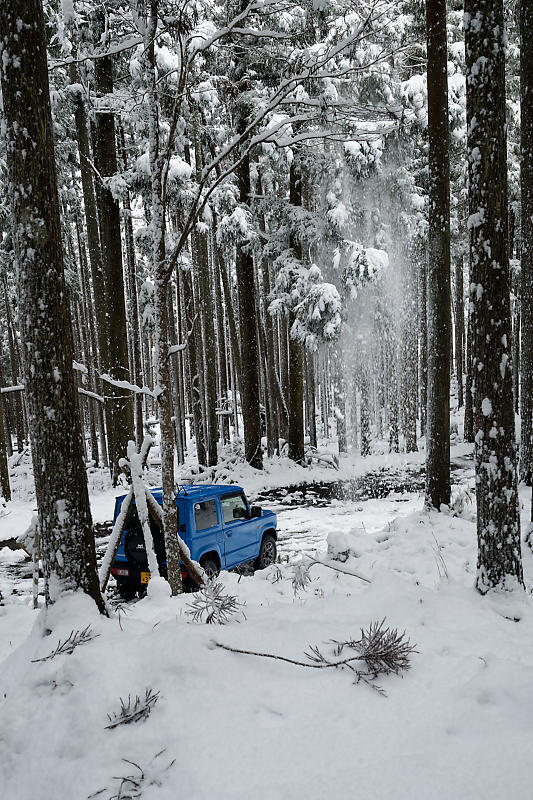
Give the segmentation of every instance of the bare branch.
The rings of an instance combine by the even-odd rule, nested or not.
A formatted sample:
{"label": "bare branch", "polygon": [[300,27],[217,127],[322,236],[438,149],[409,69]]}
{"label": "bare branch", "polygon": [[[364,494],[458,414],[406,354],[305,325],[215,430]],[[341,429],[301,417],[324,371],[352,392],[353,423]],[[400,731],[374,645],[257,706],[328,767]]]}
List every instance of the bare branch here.
{"label": "bare branch", "polygon": [[101,635],[96,633],[88,626],[82,630],[72,631],[64,642],[59,641],[56,649],[46,656],[38,659],[32,659],[32,663],[42,662],[51,660],[58,655],[67,654],[72,654],[76,647],[86,644]]}

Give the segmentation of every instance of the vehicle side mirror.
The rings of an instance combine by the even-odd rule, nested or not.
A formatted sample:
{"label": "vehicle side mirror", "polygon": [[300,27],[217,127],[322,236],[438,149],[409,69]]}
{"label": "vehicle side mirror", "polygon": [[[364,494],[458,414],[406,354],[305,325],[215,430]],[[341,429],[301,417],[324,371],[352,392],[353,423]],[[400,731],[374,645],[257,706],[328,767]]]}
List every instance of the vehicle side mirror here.
{"label": "vehicle side mirror", "polygon": [[245,509],[241,507],[238,507],[233,509],[233,519],[245,519],[247,516],[246,509]]}
{"label": "vehicle side mirror", "polygon": [[259,506],[253,505],[252,507],[251,505],[250,515],[252,518],[261,517],[262,515],[262,508]]}

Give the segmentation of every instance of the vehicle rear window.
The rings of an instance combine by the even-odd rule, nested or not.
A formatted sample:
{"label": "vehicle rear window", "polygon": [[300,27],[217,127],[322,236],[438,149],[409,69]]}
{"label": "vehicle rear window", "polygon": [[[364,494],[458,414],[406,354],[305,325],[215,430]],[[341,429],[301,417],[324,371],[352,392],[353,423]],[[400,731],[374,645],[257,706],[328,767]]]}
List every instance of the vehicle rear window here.
{"label": "vehicle rear window", "polygon": [[216,527],[218,523],[215,499],[194,503],[195,521],[196,529],[199,531],[207,529],[212,527]]}
{"label": "vehicle rear window", "polygon": [[[246,518],[248,511],[247,506],[241,494],[234,495],[223,497],[221,499],[222,508],[224,523],[228,523],[233,522],[237,519],[241,518]],[[239,517],[233,514],[235,509],[241,509],[244,513]]]}

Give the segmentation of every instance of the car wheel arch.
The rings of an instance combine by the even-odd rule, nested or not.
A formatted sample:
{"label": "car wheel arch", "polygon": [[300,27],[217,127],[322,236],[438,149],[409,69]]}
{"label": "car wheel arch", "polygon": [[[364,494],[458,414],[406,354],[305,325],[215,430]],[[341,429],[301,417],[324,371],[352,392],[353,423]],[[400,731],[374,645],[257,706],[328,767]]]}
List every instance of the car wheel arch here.
{"label": "car wheel arch", "polygon": [[216,562],[219,569],[219,571],[222,567],[221,558],[219,553],[215,550],[207,550],[199,556],[198,561],[202,565],[202,560],[210,559]]}

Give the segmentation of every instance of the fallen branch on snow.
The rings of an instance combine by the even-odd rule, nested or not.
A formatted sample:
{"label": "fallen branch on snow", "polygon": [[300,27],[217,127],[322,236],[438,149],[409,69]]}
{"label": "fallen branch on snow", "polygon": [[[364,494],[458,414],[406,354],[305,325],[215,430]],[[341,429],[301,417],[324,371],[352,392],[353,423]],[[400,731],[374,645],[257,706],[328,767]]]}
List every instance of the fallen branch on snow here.
{"label": "fallen branch on snow", "polygon": [[147,719],[152,709],[159,699],[160,691],[154,692],[149,686],[145,691],[145,696],[142,701],[137,695],[133,701],[129,694],[127,702],[120,698],[121,708],[119,713],[108,714],[109,723],[105,729],[112,729],[122,724],[127,724]]}
{"label": "fallen branch on snow", "polygon": [[32,663],[42,662],[50,660],[61,654],[72,654],[76,647],[86,644],[101,635],[96,633],[88,626],[82,630],[72,631],[64,642],[60,641],[55,650],[46,656],[38,659],[32,659]]}
{"label": "fallen branch on snow", "polygon": [[306,589],[311,580],[309,573],[310,568],[315,565],[320,565],[328,568],[345,575],[355,577],[367,583],[372,583],[371,579],[361,574],[350,571],[317,558],[308,557],[295,565],[293,573],[292,585],[295,593]]}
{"label": "fallen branch on snow", "polygon": [[[355,676],[354,683],[364,682],[380,694],[385,695],[385,690],[373,682],[381,675],[400,674],[410,669],[410,654],[418,652],[406,637],[405,631],[401,634],[395,629],[384,626],[385,620],[378,622],[372,622],[367,630],[361,629],[361,638],[357,640],[352,639],[341,642],[334,640],[330,644],[334,645],[333,660],[326,657],[317,645],[310,646],[309,651],[304,654],[308,660],[302,661],[275,654],[239,649],[214,641],[215,646],[230,652],[277,660],[303,667],[317,669],[349,669]],[[339,660],[339,657],[345,649],[353,650],[355,654]],[[365,668],[361,669],[356,663],[365,663]]]}

